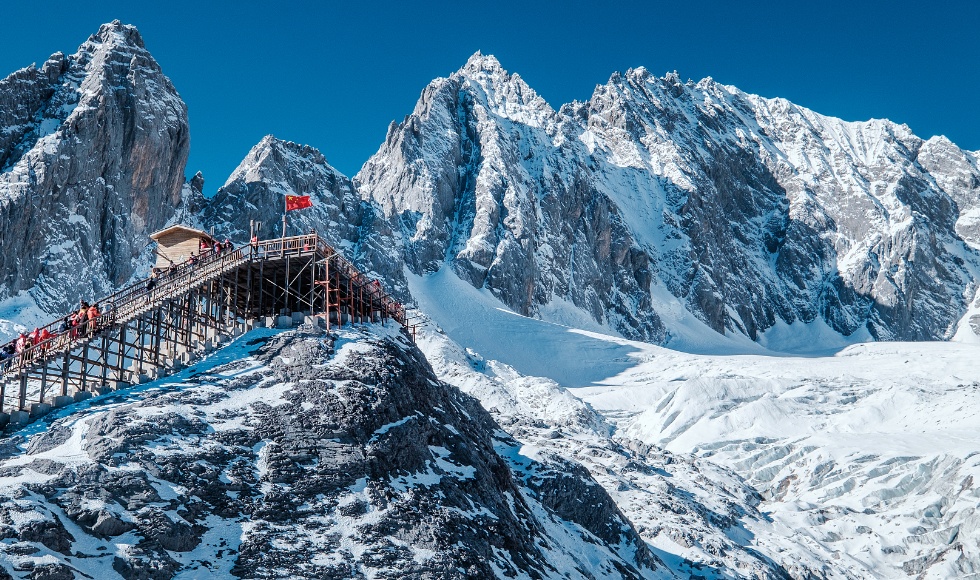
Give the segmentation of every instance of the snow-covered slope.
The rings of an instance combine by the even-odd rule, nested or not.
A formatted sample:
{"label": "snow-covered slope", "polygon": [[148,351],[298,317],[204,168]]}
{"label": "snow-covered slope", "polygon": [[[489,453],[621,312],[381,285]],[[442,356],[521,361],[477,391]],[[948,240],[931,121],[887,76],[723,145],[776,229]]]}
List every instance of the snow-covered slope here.
{"label": "snow-covered slope", "polygon": [[793,530],[773,523],[761,509],[762,498],[735,473],[687,454],[676,454],[630,439],[613,437],[614,427],[588,405],[550,379],[521,375],[502,362],[485,359],[471,349],[464,349],[428,323],[420,331],[419,345],[440,377],[479,399],[506,431],[523,443],[522,450],[564,475],[584,467],[611,496],[651,548],[677,577],[732,578],[817,578],[839,576],[839,567],[827,563],[833,553],[818,543],[807,542]]}
{"label": "snow-covered slope", "polygon": [[[624,467],[644,463],[633,455],[671,459],[655,465],[670,475],[669,484],[705,502],[725,500],[742,511],[733,520],[753,537],[742,545],[785,565],[790,561],[829,577],[898,578],[920,574],[929,578],[969,577],[980,570],[976,480],[980,475],[980,437],[976,430],[980,401],[980,368],[975,345],[952,342],[859,344],[820,354],[793,356],[770,352],[751,344],[702,345],[702,354],[692,354],[517,316],[487,292],[471,291],[444,309],[432,308],[434,333],[421,339],[422,347],[441,377],[479,398],[514,436],[580,460],[608,490],[647,541],[659,548],[676,533],[694,534],[685,557],[707,564],[712,561],[703,546],[717,542],[718,529],[665,518],[651,507],[667,475]],[[465,281],[448,282],[438,274],[411,280],[413,292],[439,300],[458,294]],[[461,359],[448,344],[469,344],[478,323],[481,341]],[[546,379],[518,374],[510,365],[575,388],[565,390]],[[724,570],[743,569],[733,559],[722,559]],[[739,548],[723,544],[728,558],[739,555]],[[763,496],[756,503],[746,500],[753,489]]]}
{"label": "snow-covered slope", "polygon": [[259,329],[172,379],[92,400],[82,409],[69,409],[0,444],[0,527],[6,540],[0,544],[0,570],[18,577],[163,578],[383,578],[671,578],[603,489],[586,472],[558,459],[543,462],[501,430],[475,400],[436,380],[421,354],[393,329],[376,327],[329,337],[311,328],[283,333]]}
{"label": "snow-covered slope", "polygon": [[980,475],[980,438],[976,430],[980,399],[980,369],[975,346],[952,343],[871,343],[848,347],[833,356],[798,358],[770,356],[740,356],[694,357],[670,351],[646,350],[633,368],[576,393],[618,424],[620,434],[677,452],[691,452],[734,470],[768,498],[762,508],[788,527],[800,530],[880,578],[922,574],[935,578],[965,577],[980,572],[980,517],[976,512],[980,494],[973,483]]}
{"label": "snow-covered slope", "polygon": [[355,178],[361,194],[377,201],[402,231],[407,265],[419,276],[447,266],[477,288],[486,288],[516,312],[549,318],[556,305],[572,304],[602,325],[629,337],[668,343],[674,332],[671,312],[683,308],[718,332],[743,334],[754,340],[778,324],[819,321],[846,337],[890,339],[944,339],[952,336],[976,289],[980,261],[975,247],[980,180],[976,157],[941,138],[923,141],[903,126],[880,120],[857,123],[826,117],[780,99],[764,99],[710,80],[683,83],[675,73],[659,79],[641,68],[616,74],[585,103],[570,103],[556,112],[517,75],[506,72],[493,57],[477,54],[459,71],[426,87],[413,113],[389,129],[386,141]]}

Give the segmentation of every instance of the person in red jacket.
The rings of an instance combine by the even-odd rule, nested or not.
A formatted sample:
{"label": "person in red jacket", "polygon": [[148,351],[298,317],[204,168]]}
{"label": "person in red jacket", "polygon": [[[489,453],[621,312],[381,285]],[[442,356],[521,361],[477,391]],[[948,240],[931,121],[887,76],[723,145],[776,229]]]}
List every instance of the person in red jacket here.
{"label": "person in red jacket", "polygon": [[45,328],[41,329],[37,337],[37,344],[39,344],[42,350],[42,352],[46,352],[51,345],[50,340],[53,336],[46,326]]}
{"label": "person in red jacket", "polygon": [[100,314],[97,304],[94,304],[89,307],[87,314],[87,318],[89,322],[89,331],[94,333],[97,327],[98,323],[98,318]]}
{"label": "person in red jacket", "polygon": [[78,312],[73,312],[69,317],[67,326],[70,333],[73,338],[78,336],[79,315]]}

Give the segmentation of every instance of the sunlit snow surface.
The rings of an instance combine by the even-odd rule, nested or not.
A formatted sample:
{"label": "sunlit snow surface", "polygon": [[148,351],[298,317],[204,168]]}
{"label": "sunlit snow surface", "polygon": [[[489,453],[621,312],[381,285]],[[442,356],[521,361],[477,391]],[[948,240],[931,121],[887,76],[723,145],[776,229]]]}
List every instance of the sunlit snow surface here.
{"label": "sunlit snow surface", "polygon": [[[739,473],[768,499],[760,508],[786,528],[820,545],[858,576],[901,577],[920,574],[940,578],[980,573],[980,517],[976,512],[980,497],[980,350],[968,342],[846,344],[847,340],[822,328],[777,329],[763,340],[771,348],[781,347],[807,353],[791,355],[706,335],[700,341],[698,328],[686,328],[684,344],[693,354],[526,318],[507,311],[488,293],[472,289],[445,271],[409,281],[422,309],[453,341],[526,374],[552,378],[615,424],[617,438],[636,439],[678,453],[693,453]],[[807,339],[785,342],[802,331]]]}

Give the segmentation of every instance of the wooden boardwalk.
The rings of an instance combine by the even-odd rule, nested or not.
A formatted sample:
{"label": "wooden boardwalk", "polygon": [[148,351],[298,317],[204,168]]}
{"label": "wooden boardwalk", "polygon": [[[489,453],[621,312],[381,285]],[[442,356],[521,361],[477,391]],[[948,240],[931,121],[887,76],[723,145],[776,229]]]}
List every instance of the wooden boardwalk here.
{"label": "wooden boardwalk", "polygon": [[183,368],[198,351],[212,349],[257,325],[281,325],[313,315],[327,328],[348,323],[394,321],[411,331],[404,307],[384,292],[379,283],[364,276],[345,258],[315,234],[262,241],[202,258],[196,265],[185,264],[162,276],[150,291],[144,280],[97,302],[103,313],[94,321],[66,330],[59,319],[45,327],[52,336],[3,362],[0,371],[0,424],[23,423],[56,407],[91,396],[91,392],[123,387],[162,376]]}

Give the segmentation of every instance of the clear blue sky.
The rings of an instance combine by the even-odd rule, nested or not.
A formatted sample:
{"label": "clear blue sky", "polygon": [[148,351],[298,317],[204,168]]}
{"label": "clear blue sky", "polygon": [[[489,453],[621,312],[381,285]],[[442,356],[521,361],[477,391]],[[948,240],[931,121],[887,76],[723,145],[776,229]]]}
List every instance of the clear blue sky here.
{"label": "clear blue sky", "polygon": [[209,194],[219,187],[253,144],[266,134],[318,147],[334,167],[351,176],[380,145],[389,123],[411,112],[421,91],[432,78],[452,74],[477,50],[497,56],[505,68],[520,75],[555,107],[574,99],[584,100],[615,71],[643,65],[657,75],[676,70],[684,79],[708,77],[763,96],[782,97],[825,114],[852,120],[884,118],[907,124],[922,137],[942,133],[965,149],[980,150],[980,2],[886,2],[686,1],[662,2],[578,1],[545,3],[505,0],[478,2],[302,2],[178,0],[166,3],[54,0],[38,5],[25,2],[6,3],[1,19],[0,77],[58,51],[72,53],[100,24],[117,18],[140,28],[146,44],[188,105],[191,130],[191,154],[186,174],[203,170]]}

